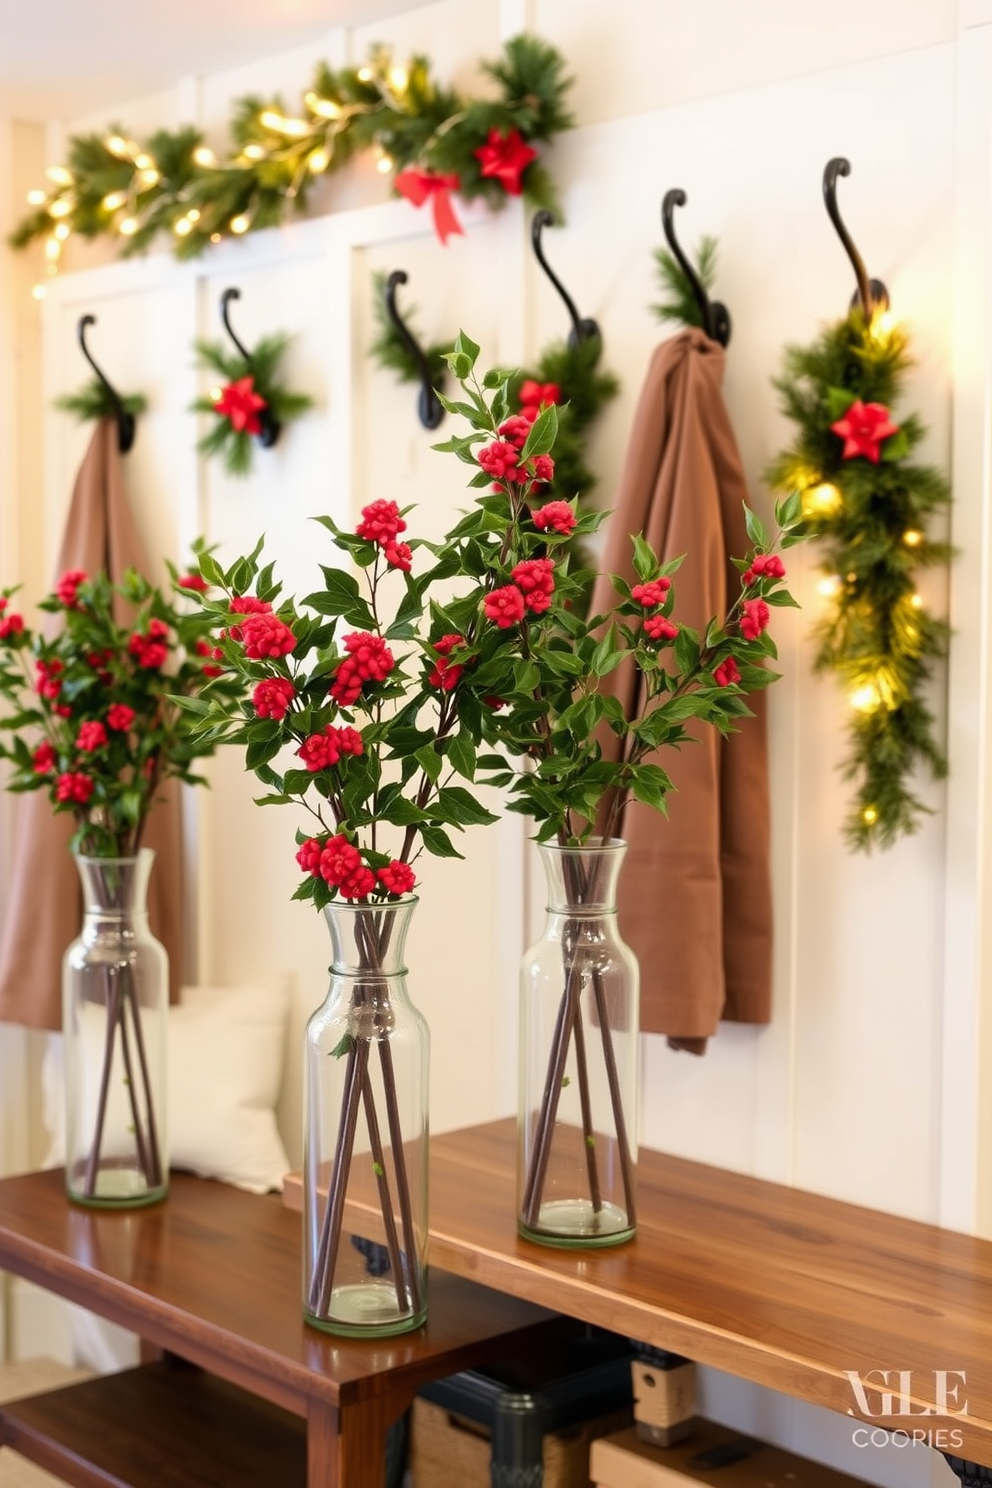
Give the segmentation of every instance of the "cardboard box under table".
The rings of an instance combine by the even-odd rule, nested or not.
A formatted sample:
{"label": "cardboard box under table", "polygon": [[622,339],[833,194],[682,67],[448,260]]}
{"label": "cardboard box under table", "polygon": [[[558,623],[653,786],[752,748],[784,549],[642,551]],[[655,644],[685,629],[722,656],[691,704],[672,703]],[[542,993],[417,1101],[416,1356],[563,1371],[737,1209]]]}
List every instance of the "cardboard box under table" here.
{"label": "cardboard box under table", "polygon": [[632,1421],[631,1349],[624,1339],[612,1334],[587,1329],[539,1355],[479,1371],[466,1371],[424,1386],[413,1405],[410,1463],[413,1488],[517,1488],[589,1488],[589,1447],[596,1435],[612,1432]]}
{"label": "cardboard box under table", "polygon": [[673,1446],[660,1447],[641,1439],[634,1428],[595,1440],[591,1445],[590,1472],[596,1488],[700,1488],[868,1488],[862,1480],[698,1417],[686,1439]]}

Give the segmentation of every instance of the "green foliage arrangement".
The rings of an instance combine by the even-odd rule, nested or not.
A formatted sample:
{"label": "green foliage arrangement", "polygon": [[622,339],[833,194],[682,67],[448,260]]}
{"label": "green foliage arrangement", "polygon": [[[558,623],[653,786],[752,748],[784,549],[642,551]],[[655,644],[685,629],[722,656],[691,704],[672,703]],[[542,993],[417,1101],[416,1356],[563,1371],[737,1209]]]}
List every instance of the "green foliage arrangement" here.
{"label": "green foliage arrangement", "polygon": [[[426,58],[415,56],[404,66],[395,65],[387,47],[374,46],[364,66],[334,70],[321,62],[298,115],[287,113],[280,98],[246,97],[236,102],[230,124],[232,144],[228,158],[217,160],[197,129],[159,130],[141,145],[121,127],[71,138],[66,163],[49,170],[50,188],[29,194],[33,208],[8,239],[16,249],[46,237],[54,270],[67,230],[88,238],[113,236],[124,255],[146,251],[158,233],[171,233],[176,257],[191,259],[222,238],[279,225],[289,210],[304,211],[319,178],[342,168],[358,152],[373,149],[385,174],[397,173],[397,187],[413,200],[451,192],[499,210],[509,195],[523,194],[533,204],[555,209],[553,184],[536,148],[572,124],[564,99],[570,83],[557,49],[536,37],[521,34],[507,42],[499,58],[480,64],[493,86],[493,97],[467,98],[433,80]],[[404,172],[413,172],[420,180],[399,181]]]}
{"label": "green foliage arrangement", "polygon": [[212,426],[198,443],[198,449],[209,458],[222,453],[228,473],[242,478],[252,471],[255,439],[271,443],[271,432],[276,425],[283,425],[297,418],[312,407],[313,401],[308,395],[287,389],[279,382],[279,369],[291,338],[284,333],[276,333],[260,340],[248,358],[228,345],[200,340],[195,343],[198,364],[221,378],[222,384],[194,402],[193,411],[212,415]]}
{"label": "green foliage arrangement", "polygon": [[[118,586],[101,573],[91,577],[79,570],[68,571],[39,608],[60,618],[60,629],[51,638],[26,626],[22,616],[11,608],[12,589],[0,594],[0,755],[11,764],[8,789],[15,792],[46,790],[56,813],[72,813],[76,826],[72,847],[86,857],[126,858],[139,851],[145,820],[163,782],[174,778],[189,784],[205,783],[195,772],[196,761],[214,752],[214,743],[201,736],[194,738],[186,727],[180,701],[194,698],[210,683],[212,697],[231,707],[238,691],[234,677],[220,675],[209,617],[179,599],[201,583],[197,575],[175,577],[176,596],[168,597],[132,570]],[[132,619],[123,623],[116,615],[121,606]]]}
{"label": "green foliage arrangement", "polygon": [[767,476],[774,488],[802,490],[805,531],[823,541],[826,611],[817,627],[817,669],[834,671],[850,705],[850,749],[843,766],[844,778],[855,782],[855,797],[844,824],[845,838],[854,849],[887,848],[901,835],[915,832],[928,809],[913,791],[913,775],[922,766],[936,780],[946,775],[946,760],[934,732],[934,718],[925,696],[935,661],[945,654],[949,629],[929,612],[916,588],[916,570],[949,561],[951,548],[927,537],[927,523],[951,499],[947,483],[940,471],[912,459],[926,431],[915,413],[894,424],[891,411],[900,399],[909,358],[906,333],[878,315],[868,323],[859,307],[827,329],[809,346],[786,349],[783,375],[775,382],[784,412],[796,427],[795,441],[772,464]]}

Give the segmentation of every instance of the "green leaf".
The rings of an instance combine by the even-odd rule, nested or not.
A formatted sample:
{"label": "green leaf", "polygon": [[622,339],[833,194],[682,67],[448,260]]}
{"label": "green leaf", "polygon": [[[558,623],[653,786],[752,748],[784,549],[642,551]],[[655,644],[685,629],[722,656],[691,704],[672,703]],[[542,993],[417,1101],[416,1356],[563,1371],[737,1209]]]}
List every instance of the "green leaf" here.
{"label": "green leaf", "polygon": [[449,823],[460,827],[489,824],[499,819],[481,805],[467,790],[458,786],[447,786],[440,790],[436,800],[431,809],[431,815]]}
{"label": "green leaf", "polygon": [[459,730],[447,742],[447,757],[455,770],[464,778],[473,780],[476,763],[476,747],[473,738],[464,722]]}
{"label": "green leaf", "polygon": [[633,554],[633,565],[640,581],[647,581],[653,578],[659,570],[658,560],[652,548],[642,534],[638,533],[632,536]]}
{"label": "green leaf", "polygon": [[439,827],[424,825],[421,829],[421,836],[425,849],[434,856],[461,858],[464,857],[454,846],[447,834]]}
{"label": "green leaf", "polygon": [[766,550],[769,546],[768,534],[763,523],[753,510],[744,504],[745,521],[748,538],[754,547]]}
{"label": "green leaf", "polygon": [[443,767],[443,761],[432,743],[416,750],[415,757],[422,771],[431,782],[436,782],[440,775]]}

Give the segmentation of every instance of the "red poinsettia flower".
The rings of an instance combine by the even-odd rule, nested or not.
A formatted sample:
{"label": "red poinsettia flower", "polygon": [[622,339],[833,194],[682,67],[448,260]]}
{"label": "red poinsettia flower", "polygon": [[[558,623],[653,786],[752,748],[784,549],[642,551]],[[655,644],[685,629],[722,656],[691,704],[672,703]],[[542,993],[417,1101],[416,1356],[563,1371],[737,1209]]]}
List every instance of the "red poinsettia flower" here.
{"label": "red poinsettia flower", "polygon": [[846,460],[862,456],[873,463],[879,463],[881,442],[899,432],[899,426],[892,422],[889,409],[880,403],[864,403],[857,399],[849,408],[844,416],[831,425],[831,430],[845,441],[841,457]]}
{"label": "red poinsettia flower", "polygon": [[513,128],[504,136],[499,129],[494,127],[489,131],[487,143],[472,152],[480,162],[482,177],[498,179],[508,194],[520,196],[522,192],[522,174],[531,161],[537,158],[538,152],[525,142],[517,129]]}
{"label": "red poinsettia flower", "polygon": [[225,386],[213,404],[215,412],[229,419],[235,432],[247,432],[250,436],[261,433],[261,424],[258,413],[268,407],[267,401],[254,390],[254,378],[250,374]]}

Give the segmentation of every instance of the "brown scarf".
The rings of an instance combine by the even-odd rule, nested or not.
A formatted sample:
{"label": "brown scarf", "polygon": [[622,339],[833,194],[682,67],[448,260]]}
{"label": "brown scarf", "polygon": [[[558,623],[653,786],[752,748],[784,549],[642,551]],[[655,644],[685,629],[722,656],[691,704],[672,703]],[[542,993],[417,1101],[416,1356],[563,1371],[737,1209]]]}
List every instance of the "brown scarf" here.
{"label": "brown scarf", "polygon": [[[720,1019],[768,1023],[771,1010],[772,911],[769,865],[769,813],[765,697],[760,691],[748,700],[755,716],[724,741],[711,726],[693,728],[700,742],[654,755],[675,781],[667,820],[650,807],[630,801],[617,831],[629,844],[619,888],[620,929],[640,961],[642,987],[641,1028],[668,1035],[670,1045],[702,1054]],[[631,560],[631,534],[642,532],[662,561],[686,555],[674,581],[677,595],[673,618],[703,632],[711,617],[721,618],[740,581],[727,556],[743,556],[748,545],[742,508],[748,494],[737,446],[721,393],[725,351],[694,328],[672,337],[654,352],[638,407],[607,538],[603,570],[636,582]],[[637,703],[637,677],[622,669],[607,679],[629,709]],[[614,593],[608,578],[600,576],[593,598],[593,612],[609,608]]]}
{"label": "brown scarf", "polygon": [[[68,848],[74,824],[70,814],[54,815],[46,793],[41,790],[15,799],[16,818],[8,900],[4,908],[4,932],[0,940],[0,1020],[45,1029],[61,1029],[61,968],[64,951],[79,933],[81,921],[81,896],[77,871]],[[116,581],[131,567],[147,574],[147,562],[126,498],[115,422],[106,420],[99,422],[77,476],[57,565],[56,578],[70,568],[93,574],[103,569]],[[180,808],[178,792],[171,782],[149,816],[143,843],[157,853],[149,891],[150,929],[165,944],[170,963],[170,1001],[178,1001],[183,964]]]}

